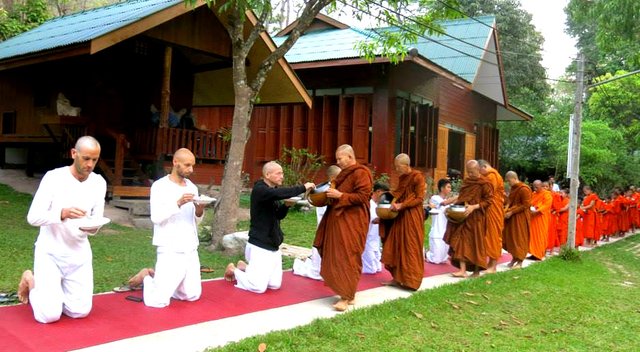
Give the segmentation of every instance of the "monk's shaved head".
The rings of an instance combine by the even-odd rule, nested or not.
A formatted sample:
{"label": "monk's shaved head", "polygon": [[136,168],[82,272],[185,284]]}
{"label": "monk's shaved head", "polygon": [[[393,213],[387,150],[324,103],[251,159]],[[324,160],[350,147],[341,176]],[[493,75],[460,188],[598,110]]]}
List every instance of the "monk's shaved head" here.
{"label": "monk's shaved head", "polygon": [[475,160],[469,160],[466,164],[466,171],[469,176],[476,177],[480,175],[479,165],[477,161]]}
{"label": "monk's shaved head", "polygon": [[483,159],[480,159],[477,161],[480,167],[491,167],[491,164],[487,161]]}
{"label": "monk's shaved head", "polygon": [[327,177],[331,178],[331,179],[336,177],[341,171],[340,167],[336,165],[332,165],[327,168],[326,173]]}
{"label": "monk's shaved head", "polygon": [[274,161],[270,161],[266,163],[265,163],[262,170],[262,174],[266,177],[268,175],[274,172],[278,171],[282,169],[281,165]]}
{"label": "monk's shaved head", "polygon": [[534,190],[538,190],[542,188],[542,181],[540,180],[535,180],[532,184]]}
{"label": "monk's shaved head", "polygon": [[516,172],[512,171],[508,171],[505,175],[505,179],[508,180],[514,180],[512,179],[518,180],[518,176]]}
{"label": "monk's shaved head", "polygon": [[94,137],[90,136],[83,136],[78,139],[74,147],[77,151],[80,151],[88,149],[91,150],[95,150],[95,149],[99,150],[101,149],[100,144]]}
{"label": "monk's shaved head", "polygon": [[343,144],[337,148],[336,153],[336,163],[342,170],[348,167],[356,164],[356,159],[354,151],[351,146],[347,144]]}
{"label": "monk's shaved head", "polygon": [[402,154],[398,154],[395,158],[395,162],[399,165],[404,165],[409,166],[410,164],[410,156],[404,153],[400,153]]}

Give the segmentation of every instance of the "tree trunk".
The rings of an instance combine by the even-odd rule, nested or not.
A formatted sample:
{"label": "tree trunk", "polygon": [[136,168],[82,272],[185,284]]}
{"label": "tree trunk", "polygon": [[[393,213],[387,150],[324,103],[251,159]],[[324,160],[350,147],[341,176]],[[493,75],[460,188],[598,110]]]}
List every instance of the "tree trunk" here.
{"label": "tree trunk", "polygon": [[250,135],[249,127],[253,106],[253,101],[255,94],[246,83],[246,72],[243,59],[243,64],[234,66],[235,106],[234,111],[232,129],[232,136],[219,195],[219,201],[216,205],[212,229],[212,235],[211,244],[206,248],[211,251],[222,249],[222,239],[224,235],[235,232],[238,217],[237,210],[239,206],[239,196],[243,187],[241,174],[244,161],[245,146]]}

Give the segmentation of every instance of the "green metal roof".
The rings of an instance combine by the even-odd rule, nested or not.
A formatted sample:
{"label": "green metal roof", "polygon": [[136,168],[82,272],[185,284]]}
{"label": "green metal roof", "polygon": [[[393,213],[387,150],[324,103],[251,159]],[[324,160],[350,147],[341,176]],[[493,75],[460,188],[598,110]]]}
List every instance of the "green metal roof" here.
{"label": "green metal roof", "polygon": [[[495,20],[495,16],[484,16],[473,19],[459,19],[439,22],[443,30],[449,36],[434,34],[419,38],[418,42],[408,45],[407,51],[410,47],[417,48],[420,55],[469,82],[473,81],[484,53],[483,49],[487,45]],[[355,47],[358,42],[373,40],[377,35],[373,30],[360,30],[352,28],[346,29],[328,29],[311,32],[300,37],[294,46],[285,56],[288,62],[293,63],[312,62],[353,58],[362,56]],[[277,37],[273,39],[279,46],[287,37]],[[400,30],[397,28],[386,28],[378,30]],[[486,50],[494,51],[493,47]]]}
{"label": "green metal roof", "polygon": [[35,28],[0,43],[0,60],[79,43],[87,42],[142,19],[160,11],[182,2],[184,0],[132,0],[76,13],[52,19]]}

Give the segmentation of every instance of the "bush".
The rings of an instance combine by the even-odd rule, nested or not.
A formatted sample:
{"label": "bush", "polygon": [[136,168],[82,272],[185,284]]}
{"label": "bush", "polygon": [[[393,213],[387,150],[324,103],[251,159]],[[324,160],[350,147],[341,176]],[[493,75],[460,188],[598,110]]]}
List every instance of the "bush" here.
{"label": "bush", "polygon": [[581,260],[581,254],[579,250],[574,248],[570,248],[567,246],[563,246],[559,254],[559,257],[564,260],[567,261],[577,262]]}
{"label": "bush", "polygon": [[305,148],[299,149],[294,147],[290,148],[283,147],[283,151],[278,163],[282,166],[284,173],[284,178],[283,185],[290,186],[300,184],[314,179],[318,171],[323,165],[323,156],[311,152]]}

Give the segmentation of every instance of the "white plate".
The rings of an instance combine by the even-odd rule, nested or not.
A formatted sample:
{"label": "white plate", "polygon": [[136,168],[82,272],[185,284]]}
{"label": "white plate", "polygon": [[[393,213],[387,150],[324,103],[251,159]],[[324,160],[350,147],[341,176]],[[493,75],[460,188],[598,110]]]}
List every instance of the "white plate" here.
{"label": "white plate", "polygon": [[536,207],[532,206],[530,208],[531,211],[536,211]]}
{"label": "white plate", "polygon": [[431,214],[439,214],[439,211],[436,209],[432,209],[428,212]]}
{"label": "white plate", "polygon": [[68,220],[75,226],[84,231],[93,231],[97,230],[104,225],[109,223],[111,220],[105,217],[99,218],[83,217],[85,218],[75,219]]}
{"label": "white plate", "polygon": [[202,196],[197,196],[193,198],[193,202],[196,204],[201,205],[206,205],[216,201],[216,198],[209,197],[205,195],[200,195]]}

